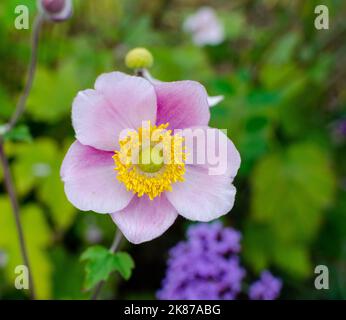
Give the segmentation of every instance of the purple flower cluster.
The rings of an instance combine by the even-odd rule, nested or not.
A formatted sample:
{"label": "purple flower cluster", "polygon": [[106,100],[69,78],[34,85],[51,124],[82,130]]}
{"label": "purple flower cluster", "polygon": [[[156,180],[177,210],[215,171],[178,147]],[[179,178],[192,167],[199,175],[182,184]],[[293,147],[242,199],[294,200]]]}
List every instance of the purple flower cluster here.
{"label": "purple flower cluster", "polygon": [[250,299],[255,300],[272,300],[276,299],[279,295],[282,287],[282,281],[279,279],[275,277],[268,271],[263,271],[261,274],[260,279],[252,284],[249,289],[249,295]]}
{"label": "purple flower cluster", "polygon": [[241,284],[245,274],[245,270],[240,266],[237,254],[240,250],[240,241],[241,237],[240,233],[230,228],[223,228],[219,222],[211,224],[197,224],[190,227],[187,234],[188,238],[187,242],[181,242],[170,251],[170,257],[168,261],[168,268],[165,280],[163,282],[163,287],[157,294],[158,298],[163,300],[168,299],[182,299],[186,300],[199,299],[209,299],[213,300],[220,299],[234,299],[241,289]]}
{"label": "purple flower cluster", "polygon": [[[242,283],[246,274],[245,270],[240,264],[238,255],[241,249],[240,241],[241,237],[241,233],[229,227],[224,228],[220,222],[215,222],[210,224],[202,223],[193,225],[188,229],[187,236],[187,241],[181,242],[171,249],[169,253],[168,266],[165,278],[162,283],[162,287],[157,293],[157,298],[161,300],[173,300],[177,299],[188,300],[231,300],[236,299],[242,288]],[[281,288],[281,281],[264,272],[260,280],[251,286],[251,298],[257,299],[277,297]]]}

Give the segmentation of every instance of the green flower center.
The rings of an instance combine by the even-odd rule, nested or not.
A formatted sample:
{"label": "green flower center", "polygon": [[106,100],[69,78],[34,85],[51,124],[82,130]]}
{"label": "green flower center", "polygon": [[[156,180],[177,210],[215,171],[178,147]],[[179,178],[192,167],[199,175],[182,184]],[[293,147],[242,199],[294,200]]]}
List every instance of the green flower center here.
{"label": "green flower center", "polygon": [[139,156],[139,162],[138,167],[144,172],[149,173],[153,173],[157,172],[163,167],[164,163],[163,157],[163,153],[162,149],[158,150],[157,148],[148,147],[148,148],[141,150]]}

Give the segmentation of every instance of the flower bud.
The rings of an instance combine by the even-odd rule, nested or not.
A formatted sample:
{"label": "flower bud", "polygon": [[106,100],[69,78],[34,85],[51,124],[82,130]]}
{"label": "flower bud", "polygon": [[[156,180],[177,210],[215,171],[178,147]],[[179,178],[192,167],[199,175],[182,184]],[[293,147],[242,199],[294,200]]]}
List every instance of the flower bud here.
{"label": "flower bud", "polygon": [[47,10],[46,11],[50,13],[55,14],[59,12],[63,9],[65,4],[65,0],[42,0],[42,7]]}
{"label": "flower bud", "polygon": [[72,0],[38,0],[38,7],[39,9],[43,14],[46,19],[56,22],[67,20],[72,14]]}
{"label": "flower bud", "polygon": [[147,49],[143,48],[135,48],[128,52],[125,59],[125,63],[128,68],[134,69],[138,69],[149,68],[152,66],[153,62],[153,57],[152,55]]}

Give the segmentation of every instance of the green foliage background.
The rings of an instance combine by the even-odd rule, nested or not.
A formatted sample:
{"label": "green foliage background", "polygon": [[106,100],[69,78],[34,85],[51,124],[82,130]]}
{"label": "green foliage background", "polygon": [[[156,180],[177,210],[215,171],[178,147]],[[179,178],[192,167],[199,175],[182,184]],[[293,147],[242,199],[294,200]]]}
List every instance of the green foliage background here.
{"label": "green foliage background", "polygon": [[[224,224],[234,226],[243,232],[243,262],[249,270],[248,278],[253,280],[263,268],[269,268],[284,281],[283,298],[346,298],[346,183],[345,138],[335,135],[335,125],[346,116],[346,21],[346,2],[341,0],[328,1],[272,0],[255,1],[167,0],[80,0],[74,2],[73,18],[61,24],[45,23],[41,37],[38,68],[22,124],[5,143],[20,200],[25,234],[39,298],[80,299],[89,297],[86,289],[95,279],[84,280],[84,265],[78,258],[88,246],[97,243],[109,246],[113,238],[114,226],[109,216],[78,212],[66,200],[59,176],[60,165],[73,136],[70,118],[71,102],[78,91],[90,87],[100,73],[118,70],[129,72],[123,62],[126,52],[133,47],[144,46],[152,51],[156,62],[151,70],[154,77],[167,81],[193,79],[203,83],[211,95],[225,95],[224,101],[212,109],[211,126],[226,129],[242,155],[242,167],[235,182],[238,192],[235,208],[223,218]],[[35,0],[8,0],[0,2],[0,124],[7,122],[22,89],[30,52],[30,30],[15,30],[14,25],[14,7],[19,4],[28,5],[32,19],[36,12]],[[181,219],[161,238],[139,246],[124,245],[136,263],[132,278],[126,282],[113,274],[102,294],[103,298],[153,298],[163,276],[168,249],[183,238],[188,221]],[[21,262],[14,222],[0,173],[0,262],[0,299],[24,298],[26,294],[13,289],[14,267]],[[218,46],[198,48],[182,30],[183,19],[202,5],[211,5],[217,10],[226,30],[226,40]],[[313,285],[314,269],[317,264],[326,264],[330,269],[330,291],[316,291]],[[317,31],[314,27],[314,7],[319,4],[327,4],[330,15],[330,29]]]}

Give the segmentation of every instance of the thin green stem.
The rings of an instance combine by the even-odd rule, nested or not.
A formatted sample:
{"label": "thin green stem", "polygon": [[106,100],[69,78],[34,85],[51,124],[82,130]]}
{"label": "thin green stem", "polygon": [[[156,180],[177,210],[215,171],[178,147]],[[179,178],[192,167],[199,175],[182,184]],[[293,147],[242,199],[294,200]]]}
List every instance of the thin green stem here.
{"label": "thin green stem", "polygon": [[[0,134],[0,160],[4,173],[4,182],[11,204],[16,225],[22,258],[24,263],[28,269],[29,282],[30,298],[34,299],[36,298],[35,289],[32,273],[29,261],[23,229],[21,221],[19,204],[12,177],[8,160],[4,148],[4,139]],[[31,55],[28,69],[27,78],[23,91],[19,99],[13,114],[9,122],[5,127],[5,131],[3,134],[12,129],[17,123],[25,109],[27,100],[31,90],[36,69],[38,52],[39,36],[43,20],[42,16],[40,14],[36,16],[33,27],[31,46]]]}
{"label": "thin green stem", "polygon": [[22,258],[28,270],[30,295],[31,299],[35,299],[35,289],[31,270],[25,241],[24,234],[21,221],[19,205],[11,174],[9,165],[8,160],[5,154],[4,149],[3,141],[0,136],[0,159],[4,174],[4,180],[11,204],[13,210],[20,247]]}
{"label": "thin green stem", "polygon": [[13,128],[23,113],[25,109],[27,100],[31,90],[36,70],[38,52],[39,36],[43,20],[42,16],[40,14],[36,16],[33,26],[32,38],[31,43],[31,55],[28,72],[26,81],[25,86],[16,106],[16,108],[8,124],[7,131]]}

